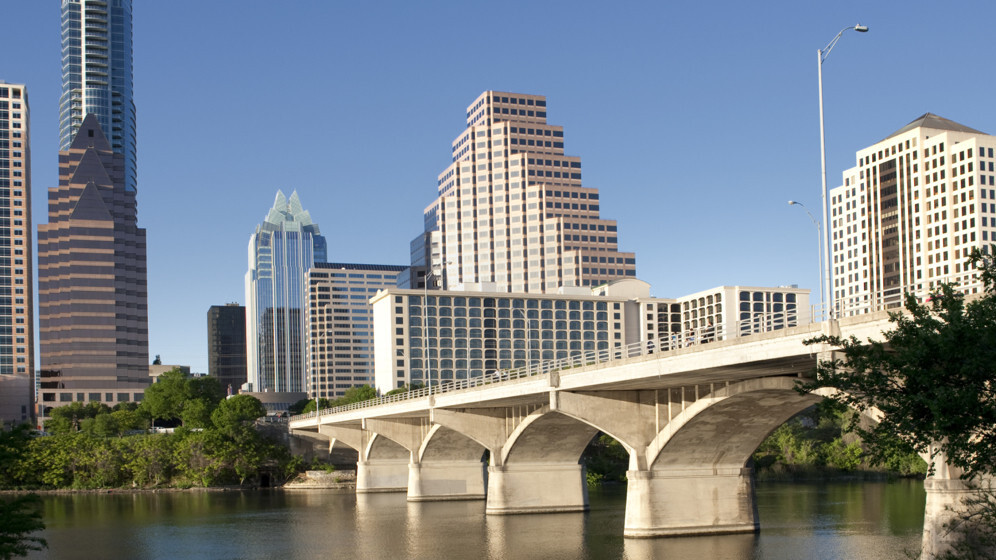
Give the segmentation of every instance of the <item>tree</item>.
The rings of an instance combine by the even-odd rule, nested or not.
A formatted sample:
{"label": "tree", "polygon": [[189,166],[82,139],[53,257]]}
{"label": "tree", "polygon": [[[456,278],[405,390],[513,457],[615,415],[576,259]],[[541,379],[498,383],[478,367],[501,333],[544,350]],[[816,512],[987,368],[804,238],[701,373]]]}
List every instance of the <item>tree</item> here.
{"label": "tree", "polygon": [[21,424],[8,431],[0,430],[0,488],[12,487],[16,485],[18,477],[15,473],[16,466],[24,455],[31,441],[29,424]]}
{"label": "tree", "polygon": [[891,330],[884,333],[885,341],[861,341],[854,337],[821,336],[807,343],[826,343],[838,349],[843,357],[820,362],[815,380],[803,386],[804,391],[827,386],[840,390],[832,399],[861,410],[877,409],[885,415],[878,424],[869,429],[856,428],[878,461],[885,460],[883,451],[898,443],[921,453],[941,452],[949,463],[963,469],[967,478],[993,474],[996,469],[996,265],[993,260],[995,245],[988,254],[974,248],[967,262],[978,269],[984,286],[982,297],[970,299],[957,292],[952,285],[944,284],[923,303],[910,293],[905,296],[905,313],[890,313]]}
{"label": "tree", "polygon": [[343,396],[337,399],[330,404],[333,406],[339,406],[373,399],[377,397],[377,393],[374,387],[368,385],[352,386],[344,392]]}
{"label": "tree", "polygon": [[65,433],[79,431],[84,421],[88,419],[92,419],[99,415],[110,412],[110,408],[105,404],[97,402],[90,402],[86,404],[79,402],[74,402],[67,405],[53,408],[51,412],[50,419],[46,424],[47,431],[54,433]]}
{"label": "tree", "polygon": [[16,556],[27,556],[29,552],[42,550],[48,546],[44,538],[32,536],[32,534],[45,528],[41,513],[41,500],[35,493],[9,499],[0,499],[0,559],[9,560]]}
{"label": "tree", "polygon": [[213,412],[211,418],[213,425],[223,432],[231,434],[239,427],[266,415],[266,410],[263,404],[256,398],[250,395],[236,395],[230,398],[223,400]]}
{"label": "tree", "polygon": [[211,413],[223,397],[218,378],[204,376],[192,378],[175,368],[160,375],[157,381],[146,390],[141,409],[154,419],[171,420],[180,420],[183,426],[190,428],[204,428],[210,426]]}

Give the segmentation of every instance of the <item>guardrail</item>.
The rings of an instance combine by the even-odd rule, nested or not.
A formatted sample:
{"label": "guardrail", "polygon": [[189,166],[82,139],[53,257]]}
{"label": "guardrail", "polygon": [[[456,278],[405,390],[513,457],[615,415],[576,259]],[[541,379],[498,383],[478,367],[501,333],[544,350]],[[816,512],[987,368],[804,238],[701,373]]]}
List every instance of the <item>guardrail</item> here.
{"label": "guardrail", "polygon": [[[621,347],[578,352],[567,357],[528,364],[522,367],[495,371],[480,377],[446,381],[425,387],[291,417],[291,421],[302,420],[354,410],[426,397],[433,395],[543,375],[621,360],[669,352],[683,348],[704,346],[712,342],[742,338],[766,332],[814,323],[826,316],[826,307],[814,306],[807,315],[798,311],[757,314],[729,325],[709,326],[672,334],[665,338],[644,340]],[[863,300],[850,299],[835,302],[835,317],[853,316],[885,309],[899,310],[905,300],[905,294],[897,293],[875,299]],[[914,294],[921,302],[927,300],[936,289],[923,283]],[[982,289],[982,282],[975,282],[958,287],[960,291],[970,294],[977,293]]]}

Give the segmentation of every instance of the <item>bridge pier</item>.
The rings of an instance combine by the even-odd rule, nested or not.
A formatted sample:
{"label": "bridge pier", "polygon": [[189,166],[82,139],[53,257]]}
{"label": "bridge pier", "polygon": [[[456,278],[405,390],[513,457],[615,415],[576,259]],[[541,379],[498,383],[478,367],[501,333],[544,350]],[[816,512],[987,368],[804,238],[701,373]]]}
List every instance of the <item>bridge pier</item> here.
{"label": "bridge pier", "polygon": [[576,463],[516,463],[509,465],[488,467],[488,485],[486,514],[493,515],[552,512],[579,512],[588,510],[588,496],[585,470],[583,466]]}
{"label": "bridge pier", "polygon": [[686,468],[627,472],[628,483],[624,533],[626,537],[684,536],[755,532],[759,527],[754,500],[754,483],[751,469],[732,467],[728,468]]}
{"label": "bridge pier", "polygon": [[356,493],[403,492],[408,491],[409,474],[408,459],[369,459],[365,461],[358,461],[356,469]]}
{"label": "bridge pier", "polygon": [[437,461],[408,464],[408,501],[414,502],[427,501],[472,500],[485,499],[485,486],[484,463],[479,460],[473,461],[455,461]]}

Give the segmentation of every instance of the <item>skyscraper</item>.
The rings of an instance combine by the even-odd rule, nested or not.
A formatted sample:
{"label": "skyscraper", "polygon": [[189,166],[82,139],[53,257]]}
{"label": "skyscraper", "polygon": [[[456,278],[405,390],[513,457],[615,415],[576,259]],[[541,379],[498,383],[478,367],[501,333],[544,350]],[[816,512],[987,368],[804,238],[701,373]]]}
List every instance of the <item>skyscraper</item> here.
{"label": "skyscraper", "polygon": [[31,407],[31,380],[34,373],[34,356],[32,242],[29,113],[27,91],[24,85],[0,82],[0,424],[4,421],[20,422],[29,418]]}
{"label": "skyscraper", "polygon": [[306,367],[307,271],[313,264],[326,262],[326,244],[317,224],[313,223],[309,213],[303,209],[295,190],[288,200],[282,192],[278,191],[273,206],[249,240],[249,268],[245,279],[247,310],[248,377],[254,392],[304,392]]}
{"label": "skyscraper", "polygon": [[136,191],[125,186],[126,167],[123,155],[113,151],[94,114],[86,115],[70,147],[59,154],[59,186],[49,189],[49,221],[38,226],[39,307],[42,380],[41,401],[46,408],[74,402],[102,402],[108,404],[138,400],[149,381],[146,244],[145,230],[138,227]]}
{"label": "skyscraper", "polygon": [[830,191],[834,298],[844,314],[879,305],[901,305],[903,293],[929,291],[941,282],[957,282],[970,289],[977,289],[977,273],[964,263],[972,248],[985,247],[996,240],[996,137],[927,112],[881,141],[857,152],[857,166],[843,172],[843,185]]}
{"label": "skyscraper", "polygon": [[[600,218],[598,189],[582,186],[581,163],[578,157],[565,155],[563,127],[547,124],[547,104],[544,96],[488,91],[480,95],[467,109],[467,128],[452,143],[452,163],[437,177],[438,198],[424,210],[424,231],[411,244],[413,270],[429,270],[431,287],[477,286],[499,292],[525,292],[552,293],[563,287],[587,287],[635,275],[635,254],[617,251],[617,222]],[[418,288],[417,279],[406,283]]]}
{"label": "skyscraper", "polygon": [[342,396],[348,388],[361,385],[375,385],[373,311],[368,301],[381,290],[396,287],[398,274],[408,269],[404,266],[390,265],[338,263],[316,263],[308,272],[308,303],[309,317],[307,393],[322,398],[334,398]]}
{"label": "skyscraper", "polygon": [[62,0],[61,14],[62,66],[62,93],[60,101],[60,150],[68,150],[87,114],[95,115],[114,152],[124,155],[124,183],[126,189],[135,191],[137,183],[136,158],[136,113],[133,97],[132,0]]}
{"label": "skyscraper", "polygon": [[0,81],[0,374],[34,374],[32,242],[29,107],[25,85],[10,84]]}
{"label": "skyscraper", "polygon": [[223,306],[211,306],[207,314],[208,352],[208,374],[217,378],[223,390],[235,394],[247,380],[246,315],[245,307],[233,302]]}

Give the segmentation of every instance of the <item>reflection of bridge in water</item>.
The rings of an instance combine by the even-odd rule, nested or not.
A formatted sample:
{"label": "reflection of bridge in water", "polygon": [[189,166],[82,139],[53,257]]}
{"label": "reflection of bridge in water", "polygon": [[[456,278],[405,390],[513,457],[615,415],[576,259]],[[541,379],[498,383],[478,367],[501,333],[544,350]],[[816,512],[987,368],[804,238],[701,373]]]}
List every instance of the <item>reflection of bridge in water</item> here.
{"label": "reflection of bridge in water", "polygon": [[[618,440],[630,455],[624,535],[642,537],[750,532],[758,530],[750,457],[763,439],[783,422],[823,398],[818,394],[802,394],[794,390],[798,377],[810,374],[829,348],[802,342],[824,332],[874,339],[890,327],[885,310],[818,323],[742,335],[739,324],[696,341],[664,340],[580,355],[495,374],[293,417],[290,423],[293,435],[327,441],[330,450],[345,445],[357,451],[357,493],[407,491],[409,501],[486,499],[488,515],[581,511],[587,508],[586,475],[579,459],[599,430]],[[933,539],[940,534],[946,505],[958,505],[965,491],[957,476],[941,465],[926,484],[925,550],[933,550]]]}

